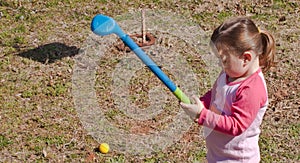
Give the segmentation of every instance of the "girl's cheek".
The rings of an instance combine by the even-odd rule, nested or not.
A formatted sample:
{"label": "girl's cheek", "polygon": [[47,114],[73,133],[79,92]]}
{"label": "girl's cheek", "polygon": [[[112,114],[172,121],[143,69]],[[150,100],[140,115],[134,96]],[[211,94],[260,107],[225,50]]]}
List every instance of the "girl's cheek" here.
{"label": "girl's cheek", "polygon": [[222,66],[223,68],[227,68],[228,66],[226,60],[222,60]]}

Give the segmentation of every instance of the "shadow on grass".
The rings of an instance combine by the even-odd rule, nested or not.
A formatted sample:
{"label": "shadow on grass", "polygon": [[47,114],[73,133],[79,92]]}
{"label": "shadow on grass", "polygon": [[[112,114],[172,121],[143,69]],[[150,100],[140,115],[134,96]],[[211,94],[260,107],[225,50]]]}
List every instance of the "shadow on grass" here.
{"label": "shadow on grass", "polygon": [[52,43],[51,43],[40,46],[34,49],[29,50],[24,52],[19,53],[18,55],[22,57],[28,58],[41,63],[46,64],[54,63],[56,61],[69,56],[69,57],[74,56],[79,53],[79,48],[78,48],[75,46],[68,46],[62,43],[56,42]]}

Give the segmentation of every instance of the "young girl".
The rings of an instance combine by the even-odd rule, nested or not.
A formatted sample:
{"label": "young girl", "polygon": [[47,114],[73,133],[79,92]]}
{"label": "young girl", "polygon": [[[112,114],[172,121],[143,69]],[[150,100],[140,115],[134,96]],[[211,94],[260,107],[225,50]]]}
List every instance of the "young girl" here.
{"label": "young girl", "polygon": [[188,104],[180,103],[181,106],[189,116],[199,124],[204,126],[206,133],[207,158],[208,162],[247,162],[254,163],[260,161],[260,154],[258,142],[260,132],[259,128],[268,104],[268,99],[266,83],[262,72],[269,70],[274,65],[275,45],[274,39],[271,34],[266,31],[260,31],[253,22],[253,21],[246,17],[238,17],[226,21],[215,29],[211,37],[211,45],[214,52],[219,58],[222,64],[223,71],[221,72],[212,89],[200,98],[194,97],[196,104]]}

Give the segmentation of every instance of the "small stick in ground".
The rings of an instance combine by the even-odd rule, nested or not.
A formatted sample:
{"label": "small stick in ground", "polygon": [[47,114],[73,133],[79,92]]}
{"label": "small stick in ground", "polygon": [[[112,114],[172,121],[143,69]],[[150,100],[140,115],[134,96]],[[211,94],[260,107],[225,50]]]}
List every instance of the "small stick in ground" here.
{"label": "small stick in ground", "polygon": [[142,43],[143,45],[146,41],[146,32],[145,27],[146,29],[145,24],[145,12],[142,8],[141,12],[142,26]]}

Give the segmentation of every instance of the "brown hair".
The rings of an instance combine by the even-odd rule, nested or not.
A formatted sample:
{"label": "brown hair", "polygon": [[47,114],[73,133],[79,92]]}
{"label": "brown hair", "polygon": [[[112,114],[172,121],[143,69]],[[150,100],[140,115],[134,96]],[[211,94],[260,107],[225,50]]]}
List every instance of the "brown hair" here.
{"label": "brown hair", "polygon": [[215,29],[211,37],[211,42],[218,50],[222,48],[222,50],[230,50],[230,52],[237,55],[241,54],[246,51],[253,50],[259,57],[259,64],[263,71],[264,72],[268,71],[271,67],[275,65],[274,59],[275,55],[275,41],[272,35],[268,32],[259,30],[251,19],[247,17],[235,17],[237,18],[230,19],[221,24],[220,26]]}

